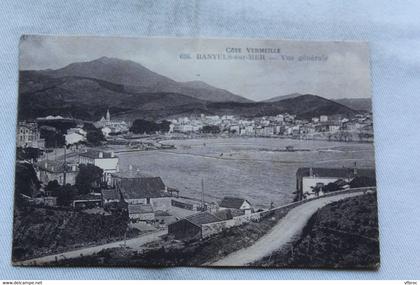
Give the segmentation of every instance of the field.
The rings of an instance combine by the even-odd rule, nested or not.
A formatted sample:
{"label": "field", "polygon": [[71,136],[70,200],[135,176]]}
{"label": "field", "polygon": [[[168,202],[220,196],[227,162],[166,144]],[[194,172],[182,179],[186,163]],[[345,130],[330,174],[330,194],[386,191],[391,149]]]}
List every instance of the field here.
{"label": "field", "polygon": [[[358,167],[374,167],[374,150],[372,144],[362,143],[349,143],[322,141],[262,138],[216,138],[208,139],[170,140],[163,142],[176,145],[176,149],[119,153],[121,169],[127,169],[130,164],[141,171],[153,175],[161,176],[167,186],[179,189],[182,195],[201,198],[201,180],[204,180],[204,196],[207,201],[217,201],[226,195],[243,197],[247,199],[257,207],[268,208],[272,202],[276,206],[289,203],[293,200],[296,187],[296,172],[299,167],[353,167],[356,162]],[[290,145],[297,149],[307,149],[308,151],[285,152],[279,151]]]}

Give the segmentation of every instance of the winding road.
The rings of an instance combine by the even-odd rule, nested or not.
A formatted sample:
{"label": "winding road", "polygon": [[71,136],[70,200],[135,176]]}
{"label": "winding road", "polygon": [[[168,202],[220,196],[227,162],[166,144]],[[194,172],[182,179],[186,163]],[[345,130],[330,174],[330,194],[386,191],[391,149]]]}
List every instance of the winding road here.
{"label": "winding road", "polygon": [[212,266],[244,266],[257,261],[273,253],[294,240],[294,238],[301,234],[303,229],[313,214],[315,214],[317,210],[329,204],[343,199],[360,195],[364,195],[362,191],[355,193],[349,193],[336,196],[331,196],[314,200],[301,205],[289,211],[289,213],[283,218],[265,235],[254,243],[252,246],[239,250],[228,255],[214,263],[210,264]]}
{"label": "winding road", "polygon": [[119,241],[96,246],[84,248],[66,252],[32,259],[18,262],[15,262],[14,265],[20,265],[24,266],[39,265],[47,264],[54,261],[64,259],[76,258],[82,256],[80,255],[87,256],[92,255],[99,252],[104,249],[126,246],[135,249],[139,249],[145,244],[151,242],[164,235],[167,234],[167,230],[165,229],[140,236],[136,238],[126,240],[126,242],[122,241]]}

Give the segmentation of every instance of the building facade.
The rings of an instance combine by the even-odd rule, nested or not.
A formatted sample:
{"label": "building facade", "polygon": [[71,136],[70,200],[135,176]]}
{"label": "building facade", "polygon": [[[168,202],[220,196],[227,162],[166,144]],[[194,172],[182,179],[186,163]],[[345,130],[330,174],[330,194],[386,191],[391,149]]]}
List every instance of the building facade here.
{"label": "building facade", "polygon": [[95,150],[88,150],[85,152],[79,154],[79,164],[92,164],[102,169],[103,171],[103,181],[110,185],[112,179],[111,175],[119,171],[119,158],[112,152],[106,152]]}

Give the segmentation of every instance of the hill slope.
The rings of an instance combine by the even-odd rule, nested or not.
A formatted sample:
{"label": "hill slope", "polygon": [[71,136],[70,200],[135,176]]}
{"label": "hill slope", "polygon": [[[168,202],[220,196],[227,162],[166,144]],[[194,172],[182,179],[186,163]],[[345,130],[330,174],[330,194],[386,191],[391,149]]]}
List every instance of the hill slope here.
{"label": "hill slope", "polygon": [[229,101],[240,102],[250,102],[252,101],[232,93],[226,90],[214,87],[202,82],[178,82],[152,71],[140,64],[129,60],[123,60],[114,58],[102,57],[92,61],[72,63],[60,69],[54,70],[45,70],[40,72],[46,75],[57,78],[73,76],[97,79],[117,84],[124,85],[133,86],[137,92],[148,92],[153,93],[166,92],[181,93],[196,98],[208,101],[221,102]]}
{"label": "hill slope", "polygon": [[346,106],[350,108],[355,110],[362,111],[372,112],[372,102],[371,98],[345,98],[341,99],[338,99],[333,101]]}
{"label": "hill slope", "polygon": [[[152,72],[136,63],[104,58],[87,63],[76,63],[56,71],[49,70],[39,71],[20,71],[18,116],[20,120],[31,119],[42,116],[53,115],[59,115],[89,120],[99,120],[109,107],[113,117],[131,120],[138,118],[157,120],[174,116],[188,116],[192,114],[216,114],[220,115],[229,114],[250,117],[273,115],[285,112],[296,115],[300,118],[310,119],[315,116],[341,114],[348,116],[352,116],[358,112],[343,105],[318,96],[309,94],[303,95],[297,94],[291,98],[270,102],[242,102],[240,98],[232,101],[228,91],[216,88],[200,81],[180,83]],[[206,99],[212,97],[223,101],[217,102]],[[194,96],[189,95],[194,92]]]}

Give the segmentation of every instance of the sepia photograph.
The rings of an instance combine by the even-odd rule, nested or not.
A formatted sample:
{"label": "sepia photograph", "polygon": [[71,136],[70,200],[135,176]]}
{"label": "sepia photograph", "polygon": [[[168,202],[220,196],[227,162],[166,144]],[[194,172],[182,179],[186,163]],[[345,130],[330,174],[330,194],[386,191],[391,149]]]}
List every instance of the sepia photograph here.
{"label": "sepia photograph", "polygon": [[314,268],[378,270],[380,262],[369,46],[366,42],[346,41],[308,41],[233,39],[151,38],[23,35],[19,41],[19,90],[16,135],[16,152],[12,263],[16,266],[169,267],[178,266]]}

